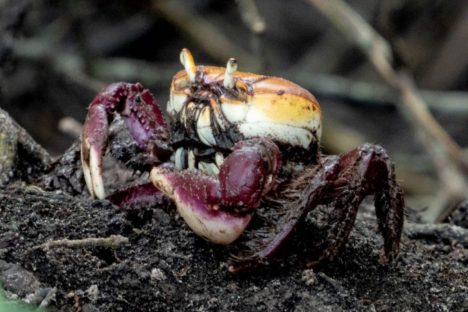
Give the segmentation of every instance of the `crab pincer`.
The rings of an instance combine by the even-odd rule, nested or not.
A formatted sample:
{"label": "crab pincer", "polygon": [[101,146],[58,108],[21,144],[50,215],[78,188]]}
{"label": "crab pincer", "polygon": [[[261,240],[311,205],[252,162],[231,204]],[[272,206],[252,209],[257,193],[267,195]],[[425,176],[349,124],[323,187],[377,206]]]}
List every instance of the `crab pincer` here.
{"label": "crab pincer", "polygon": [[109,126],[117,113],[122,117],[131,136],[139,148],[152,157],[155,165],[166,160],[171,153],[170,140],[170,133],[165,119],[152,94],[139,83],[125,83],[121,82],[111,84],[98,94],[90,104],[83,131],[81,147],[81,158],[84,175],[88,189],[92,196],[102,199],[106,196],[102,176],[102,164],[107,145],[109,133]]}
{"label": "crab pincer", "polygon": [[155,186],[175,202],[178,212],[193,231],[202,237],[214,243],[226,245],[232,243],[242,234],[249,223],[256,208],[260,205],[261,199],[264,195],[274,189],[277,175],[280,167],[280,151],[274,143],[267,139],[255,139],[247,141],[241,141],[235,145],[232,152],[225,160],[217,177],[197,171],[188,170],[182,171],[176,171],[160,167],[154,167],[151,172],[151,180]]}

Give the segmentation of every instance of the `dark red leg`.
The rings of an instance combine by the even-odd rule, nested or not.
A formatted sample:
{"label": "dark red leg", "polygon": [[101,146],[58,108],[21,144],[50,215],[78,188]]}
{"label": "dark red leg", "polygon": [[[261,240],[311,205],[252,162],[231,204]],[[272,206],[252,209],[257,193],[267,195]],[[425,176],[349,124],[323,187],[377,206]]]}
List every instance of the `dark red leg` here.
{"label": "dark red leg", "polygon": [[336,191],[336,207],[333,212],[338,220],[331,228],[331,235],[336,241],[328,244],[316,262],[332,258],[340,251],[347,241],[352,228],[359,205],[367,195],[375,195],[375,204],[378,226],[384,240],[380,262],[385,263],[394,259],[399,254],[399,246],[404,218],[404,202],[402,189],[396,180],[393,166],[385,150],[379,146],[367,144],[342,156],[340,161],[343,169],[338,179],[334,182]]}
{"label": "dark red leg", "polygon": [[329,191],[331,185],[328,181],[334,181],[338,176],[340,168],[339,158],[335,156],[331,156],[324,159],[320,165],[320,168],[307,185],[299,199],[290,203],[285,203],[288,211],[287,215],[283,218],[284,222],[278,226],[278,232],[266,246],[246,257],[236,257],[229,267],[229,271],[233,273],[237,273],[249,270],[263,263],[266,263],[275,256],[280,249],[289,238],[296,228],[299,223],[304,219],[308,212],[324,202],[326,195]]}
{"label": "dark red leg", "polygon": [[237,239],[249,223],[254,209],[258,206],[263,195],[273,188],[280,161],[280,151],[274,143],[266,139],[256,139],[239,143],[234,147],[232,152],[220,167],[220,172],[217,177],[204,174],[199,171],[190,170],[176,171],[155,166],[151,173],[151,179],[155,186],[161,190],[175,202],[179,213],[194,232],[212,242],[222,244],[228,244]]}
{"label": "dark red leg", "polygon": [[325,260],[334,258],[345,245],[353,226],[359,205],[367,195],[375,195],[376,214],[378,219],[379,230],[384,238],[381,260],[384,264],[398,255],[400,238],[403,225],[403,217],[404,203],[402,190],[395,179],[393,167],[385,151],[379,146],[366,144],[361,147],[343,155],[339,159],[328,159],[306,188],[288,216],[288,220],[278,233],[265,248],[257,252],[251,257],[238,260],[230,267],[230,271],[237,272],[249,268],[259,262],[264,262],[269,260],[283,244],[293,231],[296,226],[308,213],[319,205],[325,205],[329,209],[318,209],[313,212],[317,217],[319,227],[326,231],[325,237],[317,246],[317,251],[311,265],[316,265]]}

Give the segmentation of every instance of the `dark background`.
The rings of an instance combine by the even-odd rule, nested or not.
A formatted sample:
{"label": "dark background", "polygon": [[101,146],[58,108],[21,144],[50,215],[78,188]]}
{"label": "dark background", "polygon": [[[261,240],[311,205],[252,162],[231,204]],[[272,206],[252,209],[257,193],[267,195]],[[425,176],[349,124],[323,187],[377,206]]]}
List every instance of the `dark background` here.
{"label": "dark background", "polygon": [[[0,92],[0,106],[8,112],[54,155],[59,155],[76,139],[80,123],[84,120],[87,105],[102,87],[113,81],[140,81],[155,94],[161,106],[165,106],[171,77],[180,69],[179,52],[185,46],[192,51],[198,64],[224,65],[228,57],[237,57],[241,70],[281,76],[296,82],[308,89],[318,97],[324,113],[323,149],[329,153],[342,153],[366,141],[383,145],[397,163],[398,175],[406,190],[410,205],[417,209],[423,209],[441,187],[430,158],[416,136],[413,125],[405,119],[395,106],[399,100],[398,93],[391,90],[360,51],[355,47],[308,1],[260,0],[256,2],[261,19],[265,22],[264,32],[260,35],[253,32],[241,18],[245,11],[238,1],[201,0],[197,1],[52,1],[2,0],[0,4]],[[376,1],[354,0],[347,2],[390,43],[395,57],[393,66],[412,75],[418,87],[424,90],[440,91],[432,101],[431,110],[442,125],[460,145],[467,146],[466,126],[468,119],[468,61],[468,7],[463,0],[446,1],[400,0]],[[78,124],[62,123],[65,117],[72,117]],[[357,83],[364,83],[365,90],[355,88]]]}

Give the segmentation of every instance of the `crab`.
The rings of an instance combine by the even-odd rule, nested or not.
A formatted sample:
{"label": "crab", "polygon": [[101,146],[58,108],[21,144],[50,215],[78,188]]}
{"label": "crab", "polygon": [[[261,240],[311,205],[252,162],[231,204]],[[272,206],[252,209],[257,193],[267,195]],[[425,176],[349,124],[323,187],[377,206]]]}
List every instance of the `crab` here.
{"label": "crab", "polygon": [[180,60],[184,68],[173,77],[167,109],[167,120],[152,94],[139,83],[115,83],[110,85],[91,102],[82,134],[81,158],[86,184],[92,196],[100,199],[106,198],[103,179],[103,159],[109,139],[109,125],[118,114],[123,119],[131,137],[151,169],[149,183],[131,187],[107,198],[121,206],[140,201],[157,203],[162,196],[170,198],[175,204],[178,212],[194,233],[215,244],[228,245],[237,240],[249,225],[255,212],[265,206],[282,208],[283,214],[269,239],[247,255],[238,258],[228,269],[235,273],[269,261],[289,239],[296,228],[303,223],[309,214],[316,212],[326,232],[310,265],[317,265],[336,256],[344,247],[352,230],[359,206],[366,196],[373,194],[379,231],[384,238],[380,261],[385,264],[397,257],[403,224],[404,204],[403,192],[395,178],[394,167],[384,149],[377,145],[365,144],[339,156],[325,156],[319,149],[322,122],[321,109],[315,97],[297,84],[281,78],[237,71],[237,61],[233,58],[228,60],[226,67],[196,66],[190,50],[182,49]]}

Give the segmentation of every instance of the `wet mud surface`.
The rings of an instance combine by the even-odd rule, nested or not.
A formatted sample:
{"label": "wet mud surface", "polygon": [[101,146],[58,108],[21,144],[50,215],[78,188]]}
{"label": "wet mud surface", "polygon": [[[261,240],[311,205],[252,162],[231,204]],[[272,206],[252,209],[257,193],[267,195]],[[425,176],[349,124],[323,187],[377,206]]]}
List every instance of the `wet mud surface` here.
{"label": "wet mud surface", "polygon": [[[270,267],[256,269],[248,274],[232,275],[227,270],[227,264],[233,249],[213,245],[194,235],[169,205],[124,212],[107,201],[94,201],[84,196],[72,196],[59,192],[46,192],[36,187],[16,183],[0,191],[0,268],[3,284],[10,295],[15,294],[21,298],[32,297],[39,302],[51,291],[55,293],[48,306],[63,311],[323,311],[465,311],[468,307],[468,242],[466,229],[451,225],[430,226],[408,223],[403,236],[400,259],[388,268],[378,264],[378,249],[381,243],[372,213],[366,212],[360,214],[347,247],[339,257],[316,272],[305,268],[306,258],[302,249],[309,238],[307,230],[299,230],[293,239],[300,244],[291,244]],[[117,247],[37,248],[48,240],[105,237],[121,234],[130,241]]]}

